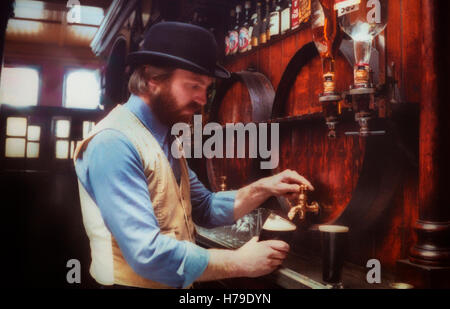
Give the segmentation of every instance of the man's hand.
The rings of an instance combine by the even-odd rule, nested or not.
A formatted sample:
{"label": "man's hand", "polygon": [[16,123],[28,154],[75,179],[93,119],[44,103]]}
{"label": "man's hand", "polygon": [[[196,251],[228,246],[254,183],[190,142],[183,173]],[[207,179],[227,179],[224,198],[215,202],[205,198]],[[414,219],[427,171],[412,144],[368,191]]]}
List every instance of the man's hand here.
{"label": "man's hand", "polygon": [[314,190],[314,188],[308,180],[296,172],[288,169],[280,173],[273,176],[261,179],[260,182],[261,187],[266,191],[272,196],[281,196],[283,195],[289,198],[293,196],[291,195],[300,192],[300,185],[305,184],[310,190]]}
{"label": "man's hand", "polygon": [[235,261],[241,270],[242,276],[249,277],[259,277],[273,272],[277,267],[281,265],[287,254],[290,248],[288,244],[282,241],[276,240],[270,240],[258,242],[258,237],[254,237],[235,252]]}
{"label": "man's hand", "polygon": [[309,181],[295,171],[290,170],[286,170],[273,176],[263,178],[239,190],[236,196],[234,210],[234,215],[235,221],[259,206],[271,196],[284,196],[290,200],[294,200],[300,191],[300,185],[304,184],[311,190],[315,190]]}
{"label": "man's hand", "polygon": [[257,277],[269,274],[282,264],[283,260],[285,259],[290,248],[288,244],[282,241],[276,240],[270,240],[258,242],[258,237],[254,237],[240,248],[236,250],[218,249],[209,249],[210,255],[209,263],[205,271],[197,280],[200,281],[208,281],[239,277]]}

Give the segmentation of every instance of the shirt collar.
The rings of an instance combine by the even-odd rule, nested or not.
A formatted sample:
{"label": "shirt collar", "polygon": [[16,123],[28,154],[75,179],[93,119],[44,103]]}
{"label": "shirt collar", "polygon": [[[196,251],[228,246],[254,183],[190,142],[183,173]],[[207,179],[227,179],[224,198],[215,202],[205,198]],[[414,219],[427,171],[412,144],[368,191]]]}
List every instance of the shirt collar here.
{"label": "shirt collar", "polygon": [[166,138],[169,131],[169,126],[161,122],[153,112],[150,106],[147,105],[140,97],[135,95],[131,95],[128,101],[124,106],[136,116],[152,134],[161,145],[164,143]]}

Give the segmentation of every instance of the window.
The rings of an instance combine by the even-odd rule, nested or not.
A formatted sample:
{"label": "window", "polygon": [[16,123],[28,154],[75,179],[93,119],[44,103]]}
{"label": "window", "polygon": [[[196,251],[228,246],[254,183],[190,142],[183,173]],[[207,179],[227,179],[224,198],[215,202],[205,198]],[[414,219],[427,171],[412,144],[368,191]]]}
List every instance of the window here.
{"label": "window", "polygon": [[[89,121],[83,121],[83,140],[87,138],[89,134],[92,130],[95,125],[95,122]],[[82,141],[78,141],[72,140],[70,146],[70,159],[74,159],[73,158],[75,151],[75,150],[81,142]]]}
{"label": "window", "polygon": [[41,131],[41,126],[28,125],[28,119],[24,117],[7,117],[6,134],[5,157],[10,158],[24,158],[35,159],[39,158],[39,151]]}
{"label": "window", "polygon": [[64,119],[54,119],[55,127],[56,144],[55,151],[55,155],[56,159],[68,159],[69,157],[70,135],[70,131],[71,123],[70,119]]}
{"label": "window", "polygon": [[83,121],[83,139],[87,138],[89,133],[90,133],[95,125],[95,122],[89,121]]}
{"label": "window", "polygon": [[39,73],[37,69],[25,67],[4,67],[1,72],[0,91],[0,103],[13,105],[16,106],[25,106],[36,105],[38,104],[39,84]]}
{"label": "window", "polygon": [[99,107],[100,99],[100,79],[98,70],[83,70],[70,70],[66,76],[65,85],[65,91],[64,106],[68,108],[76,108],[95,109]]}
{"label": "window", "polygon": [[[61,160],[69,159],[73,159],[74,151],[81,141],[73,140],[70,133],[72,124],[70,118],[56,117],[53,119],[54,123],[55,145],[55,158]],[[87,121],[83,121],[83,140],[87,137],[89,133],[95,125],[95,122]]]}

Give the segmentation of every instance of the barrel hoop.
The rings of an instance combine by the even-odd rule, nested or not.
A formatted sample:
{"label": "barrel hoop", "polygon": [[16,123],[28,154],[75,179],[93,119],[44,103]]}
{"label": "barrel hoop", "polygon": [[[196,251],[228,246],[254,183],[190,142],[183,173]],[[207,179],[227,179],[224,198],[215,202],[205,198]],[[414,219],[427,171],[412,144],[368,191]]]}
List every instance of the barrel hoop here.
{"label": "barrel hoop", "polygon": [[[253,71],[242,71],[240,72],[232,73],[229,79],[223,81],[218,88],[216,96],[211,107],[210,117],[210,121],[218,122],[219,118],[219,113],[221,104],[226,94],[236,82],[241,82],[246,86],[249,93],[252,109],[252,118],[251,122],[268,122],[270,121],[275,95],[275,91],[269,79],[264,74]],[[216,178],[213,159],[206,159],[206,167],[209,184],[212,191],[219,191],[219,185]],[[221,125],[224,127],[225,123]]]}
{"label": "barrel hoop", "polygon": [[252,106],[252,122],[261,122],[270,120],[274,98],[275,98],[275,91],[269,79],[262,73],[251,71],[242,71],[238,72],[232,73],[230,78],[223,81],[217,91],[217,93],[211,107],[210,120],[217,122],[219,118],[219,112],[222,101],[229,89],[237,82],[241,82],[247,86]]}
{"label": "barrel hoop", "polygon": [[289,99],[289,95],[290,91],[294,85],[298,74],[302,69],[306,65],[314,58],[319,55],[314,43],[311,42],[304,45],[293,57],[288,64],[283,74],[279,84],[277,88],[273,105],[272,114],[272,118],[278,118],[283,116],[283,110],[285,103]]}

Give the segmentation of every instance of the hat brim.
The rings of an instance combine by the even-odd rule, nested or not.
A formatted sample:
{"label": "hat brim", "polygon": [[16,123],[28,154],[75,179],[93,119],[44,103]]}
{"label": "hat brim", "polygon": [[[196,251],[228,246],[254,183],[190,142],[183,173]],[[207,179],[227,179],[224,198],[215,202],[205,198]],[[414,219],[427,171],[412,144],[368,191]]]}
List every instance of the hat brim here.
{"label": "hat brim", "polygon": [[214,70],[212,71],[198,65],[188,60],[179,57],[157,52],[147,51],[140,51],[138,52],[134,52],[129,54],[127,58],[127,63],[132,66],[147,64],[154,65],[167,66],[171,66],[183,69],[197,73],[207,75],[212,77],[223,78],[225,79],[231,77],[230,72],[220,65],[216,63]]}

